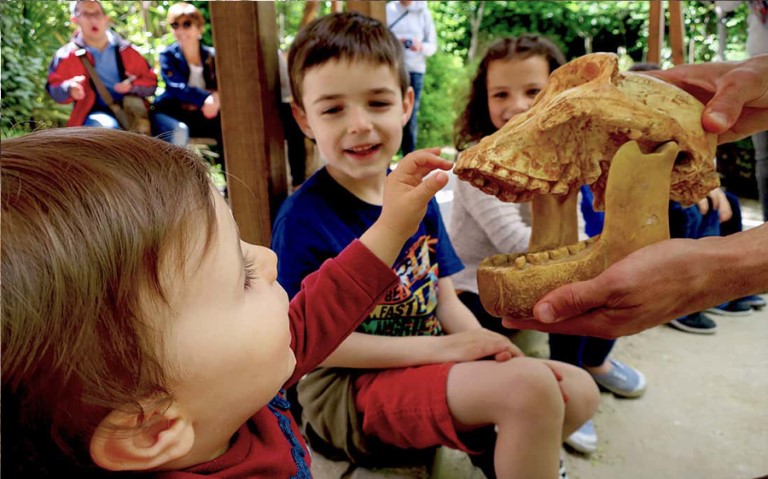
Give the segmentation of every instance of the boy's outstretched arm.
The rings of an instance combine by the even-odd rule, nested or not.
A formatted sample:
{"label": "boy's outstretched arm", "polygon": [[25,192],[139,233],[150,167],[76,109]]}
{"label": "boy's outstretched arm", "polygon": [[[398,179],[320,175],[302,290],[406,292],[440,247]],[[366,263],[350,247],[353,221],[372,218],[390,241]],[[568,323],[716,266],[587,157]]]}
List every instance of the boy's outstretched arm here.
{"label": "boy's outstretched arm", "polygon": [[360,238],[361,242],[386,264],[393,265],[406,240],[415,233],[426,212],[428,203],[437,192],[447,184],[448,178],[446,174],[441,172],[426,178],[429,173],[437,169],[450,170],[454,164],[439,157],[439,148],[414,151],[401,160],[396,169],[388,176],[385,184],[383,205],[380,217]]}
{"label": "boy's outstretched arm", "polygon": [[[437,150],[423,150],[407,156],[387,178],[384,191],[384,203],[380,217],[359,239],[348,246],[335,258],[327,260],[320,268],[302,281],[301,289],[290,303],[292,346],[297,358],[297,367],[285,386],[293,385],[304,374],[313,369],[359,325],[397,280],[391,268],[406,240],[415,233],[426,212],[427,205],[437,191],[448,182],[445,173],[424,178],[435,169],[450,169],[453,164],[436,156]],[[344,309],[344,319],[340,318],[338,311]]]}

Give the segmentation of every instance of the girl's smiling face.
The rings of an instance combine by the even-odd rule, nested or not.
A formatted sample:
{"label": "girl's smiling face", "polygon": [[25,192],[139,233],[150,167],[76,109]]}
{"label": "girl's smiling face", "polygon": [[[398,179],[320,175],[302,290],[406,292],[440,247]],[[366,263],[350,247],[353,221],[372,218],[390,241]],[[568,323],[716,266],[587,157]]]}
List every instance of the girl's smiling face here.
{"label": "girl's smiling face", "polygon": [[489,63],[486,81],[488,108],[492,124],[499,130],[502,126],[513,117],[528,110],[532,105],[537,94],[547,85],[549,78],[549,63],[545,57],[536,55],[525,58],[518,58],[502,60],[494,60]]}

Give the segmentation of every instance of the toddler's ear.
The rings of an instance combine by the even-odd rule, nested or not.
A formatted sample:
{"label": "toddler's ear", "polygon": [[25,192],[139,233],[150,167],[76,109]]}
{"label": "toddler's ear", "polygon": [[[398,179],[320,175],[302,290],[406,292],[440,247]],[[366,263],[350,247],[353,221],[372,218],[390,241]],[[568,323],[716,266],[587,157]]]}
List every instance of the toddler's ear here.
{"label": "toddler's ear", "polygon": [[168,408],[156,409],[145,409],[145,421],[139,425],[139,414],[114,410],[104,418],[96,429],[90,443],[90,455],[95,464],[104,469],[114,471],[137,471],[155,468],[184,456],[190,451],[194,443],[195,434],[193,425],[180,411],[178,407],[173,405]]}
{"label": "toddler's ear", "polygon": [[408,122],[412,114],[416,114],[418,113],[413,111],[415,99],[415,95],[414,91],[412,87],[408,87],[407,91],[403,97],[403,112],[402,126],[405,126]]}
{"label": "toddler's ear", "polygon": [[298,106],[294,103],[291,103],[291,107],[292,113],[298,125],[304,134],[310,139],[314,139],[314,135],[312,130],[307,120],[307,116],[305,112],[302,108]]}

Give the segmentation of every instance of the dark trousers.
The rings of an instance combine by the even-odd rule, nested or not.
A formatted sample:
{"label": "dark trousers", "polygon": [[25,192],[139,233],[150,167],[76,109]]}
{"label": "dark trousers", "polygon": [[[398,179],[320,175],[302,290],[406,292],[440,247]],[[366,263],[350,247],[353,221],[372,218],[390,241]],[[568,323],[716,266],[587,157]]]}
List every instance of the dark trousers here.
{"label": "dark trousers", "polygon": [[581,367],[597,367],[603,364],[609,355],[616,341],[593,337],[568,335],[549,333],[550,359],[564,362],[573,365]]}
{"label": "dark trousers", "polygon": [[491,315],[483,307],[478,294],[466,291],[458,293],[458,297],[463,304],[471,311],[478,320],[482,327],[506,336],[512,331],[502,326],[500,318]]}
{"label": "dark trousers", "polygon": [[763,131],[751,136],[755,151],[755,175],[757,182],[759,198],[762,208],[763,220],[768,222],[768,131]]}
{"label": "dark trousers", "polygon": [[401,148],[403,156],[415,150],[416,146],[418,129],[417,120],[420,103],[421,94],[424,82],[424,74],[411,72],[409,74],[410,85],[414,91],[414,107],[410,119],[403,128],[403,135],[401,144]]}

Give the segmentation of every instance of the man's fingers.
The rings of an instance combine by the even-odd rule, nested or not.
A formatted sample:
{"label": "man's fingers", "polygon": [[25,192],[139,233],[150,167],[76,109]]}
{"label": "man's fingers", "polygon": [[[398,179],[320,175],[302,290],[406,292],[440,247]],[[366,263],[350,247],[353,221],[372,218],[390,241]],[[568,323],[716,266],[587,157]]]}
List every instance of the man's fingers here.
{"label": "man's fingers", "polygon": [[534,315],[537,320],[546,323],[558,322],[568,318],[582,314],[592,309],[605,305],[608,299],[607,289],[600,286],[599,276],[591,280],[573,283],[562,286],[552,291],[539,300],[534,307]]}
{"label": "man's fingers", "polygon": [[567,320],[555,323],[543,323],[535,321],[504,318],[502,324],[506,327],[512,329],[527,329],[550,333],[596,337],[607,339],[613,339],[626,334],[632,334],[617,329],[617,325],[607,321],[606,316],[599,311],[594,312],[570,318]]}
{"label": "man's fingers", "polygon": [[707,104],[702,120],[704,128],[712,133],[721,133],[727,131],[739,120],[745,106],[764,110],[768,105],[768,92],[764,87],[761,91],[759,87],[764,80],[760,78],[758,72],[745,68],[736,68],[726,74],[717,81],[717,90],[712,98]]}
{"label": "man's fingers", "polygon": [[[720,134],[718,138],[718,144],[723,144],[739,140],[749,136],[755,132],[760,131],[768,124],[768,109],[754,108],[744,108],[741,113],[735,127]],[[705,115],[703,122],[706,129],[708,120]]]}

